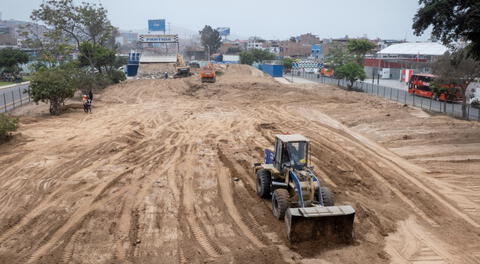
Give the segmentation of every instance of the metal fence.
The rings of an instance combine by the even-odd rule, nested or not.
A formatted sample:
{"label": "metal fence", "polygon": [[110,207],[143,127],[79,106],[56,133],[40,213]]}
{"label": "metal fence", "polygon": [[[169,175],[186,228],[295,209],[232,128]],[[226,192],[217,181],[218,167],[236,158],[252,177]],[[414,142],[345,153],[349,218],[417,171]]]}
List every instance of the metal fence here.
{"label": "metal fence", "polygon": [[0,87],[0,113],[2,112],[4,113],[14,109],[15,108],[27,103],[31,101],[29,94],[27,93],[29,85],[29,82],[22,83],[11,85]]}
{"label": "metal fence", "polygon": [[[424,109],[429,111],[441,113],[460,118],[462,118],[462,107],[461,103],[444,102],[429,98],[426,98],[414,95],[408,93],[408,91],[396,88],[383,86],[373,83],[369,83],[361,81],[358,81],[353,83],[353,88],[364,92],[370,94],[390,100]],[[348,82],[344,79],[335,79],[322,76],[314,73],[301,72],[294,75],[295,76],[304,78],[315,82],[336,85],[345,88],[348,86]],[[466,110],[468,120],[473,120],[480,121],[480,108],[472,107],[468,104]],[[291,78],[290,74],[287,78]]]}

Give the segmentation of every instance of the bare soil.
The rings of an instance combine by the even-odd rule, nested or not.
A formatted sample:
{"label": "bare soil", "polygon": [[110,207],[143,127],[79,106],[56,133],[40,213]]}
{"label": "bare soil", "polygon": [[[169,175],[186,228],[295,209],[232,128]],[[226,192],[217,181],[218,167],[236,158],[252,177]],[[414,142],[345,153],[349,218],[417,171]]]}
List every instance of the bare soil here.
{"label": "bare soil", "polygon": [[[232,64],[213,84],[200,84],[198,77],[170,80],[141,80],[129,81],[107,88],[102,94],[96,95],[92,114],[84,114],[78,101],[69,101],[67,113],[57,117],[47,116],[44,104],[17,111],[21,118],[21,126],[14,138],[0,147],[0,263],[480,263],[480,124],[431,115],[419,110],[360,93],[344,91],[331,86],[316,84],[291,85],[281,84],[250,67]],[[271,148],[276,133],[301,133],[311,139],[314,170],[324,183],[334,190],[338,204],[350,204],[356,208],[354,243],[347,245],[332,244],[327,241],[288,244],[283,223],[272,216],[270,202],[256,197],[252,164],[261,160],[263,148]]]}

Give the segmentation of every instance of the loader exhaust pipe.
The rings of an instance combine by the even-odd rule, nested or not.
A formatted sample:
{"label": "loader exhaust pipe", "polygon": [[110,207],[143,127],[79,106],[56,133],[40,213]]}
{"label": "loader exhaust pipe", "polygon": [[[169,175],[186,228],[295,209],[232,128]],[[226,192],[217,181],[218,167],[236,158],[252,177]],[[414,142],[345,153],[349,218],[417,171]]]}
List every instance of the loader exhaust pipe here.
{"label": "loader exhaust pipe", "polygon": [[302,208],[289,208],[286,212],[285,217],[285,221],[287,229],[287,236],[290,242],[295,243],[313,240],[324,240],[339,243],[350,243],[353,239],[353,223],[355,214],[355,210],[350,206],[328,206],[326,207],[318,206]]}

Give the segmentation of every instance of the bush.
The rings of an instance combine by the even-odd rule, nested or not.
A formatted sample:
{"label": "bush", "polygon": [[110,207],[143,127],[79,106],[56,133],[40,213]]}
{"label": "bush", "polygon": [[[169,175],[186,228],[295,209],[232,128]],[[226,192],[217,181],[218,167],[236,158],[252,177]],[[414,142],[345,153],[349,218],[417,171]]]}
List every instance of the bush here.
{"label": "bush", "polygon": [[59,115],[62,107],[66,98],[73,97],[75,90],[73,72],[69,70],[58,67],[54,68],[48,69],[41,69],[33,75],[29,88],[29,92],[35,102],[37,103],[40,101],[50,103],[50,114],[55,115]]}
{"label": "bush", "polygon": [[17,129],[18,125],[18,119],[4,114],[0,114],[0,140],[4,140],[9,134],[9,132],[15,131]]}
{"label": "bush", "polygon": [[113,83],[118,83],[122,81],[125,81],[126,79],[125,73],[121,71],[115,70],[113,70],[109,75],[110,78]]}

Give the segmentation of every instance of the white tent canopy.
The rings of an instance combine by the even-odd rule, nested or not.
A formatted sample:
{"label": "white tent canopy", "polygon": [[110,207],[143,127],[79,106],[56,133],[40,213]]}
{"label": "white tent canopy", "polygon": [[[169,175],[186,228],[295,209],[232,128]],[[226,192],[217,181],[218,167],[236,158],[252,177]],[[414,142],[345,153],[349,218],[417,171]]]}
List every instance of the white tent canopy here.
{"label": "white tent canopy", "polygon": [[436,56],[440,56],[444,54],[448,51],[447,47],[441,44],[433,42],[425,42],[423,43],[407,43],[395,44],[388,47],[380,51],[379,54],[403,55],[419,55]]}

